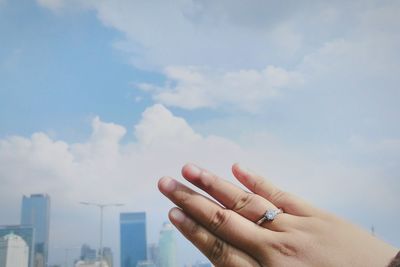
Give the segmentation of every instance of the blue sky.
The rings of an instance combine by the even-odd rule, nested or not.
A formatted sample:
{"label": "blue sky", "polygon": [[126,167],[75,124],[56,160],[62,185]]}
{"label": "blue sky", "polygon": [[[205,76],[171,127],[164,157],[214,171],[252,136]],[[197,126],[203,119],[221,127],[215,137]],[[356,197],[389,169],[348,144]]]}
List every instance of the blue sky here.
{"label": "blue sky", "polygon": [[[153,243],[171,205],[158,193],[155,185],[158,178],[164,175],[179,177],[180,166],[187,161],[193,161],[233,180],[228,169],[233,162],[239,161],[263,174],[288,191],[292,191],[317,204],[368,228],[373,224],[378,235],[400,247],[400,236],[396,222],[400,219],[398,163],[400,159],[400,91],[398,85],[400,81],[400,25],[398,1],[321,1],[305,4],[255,0],[244,3],[240,1],[177,0],[167,4],[162,1],[111,1],[51,0],[23,1],[0,0],[0,167],[0,196],[0,224],[16,223],[19,219],[19,205],[22,194],[48,192],[53,200],[52,235],[54,246],[74,246],[86,242],[96,245],[97,232],[86,231],[96,222],[94,214],[76,205],[77,200],[123,202],[127,204],[122,211],[143,210],[148,212],[150,229],[149,238]],[[111,211],[105,236],[117,254],[119,238],[113,233],[118,226],[117,211]],[[183,250],[187,251],[181,263],[200,257],[189,245],[181,240]],[[81,229],[80,240],[64,234],[65,229]],[[63,257],[56,249],[51,259],[56,261]],[[77,223],[75,217],[87,219]]]}
{"label": "blue sky", "polygon": [[[137,80],[156,82],[164,78],[156,73],[139,70],[127,64],[122,55],[112,48],[112,41],[120,34],[99,24],[93,12],[78,12],[56,15],[30,1],[14,1],[5,3],[0,12],[2,38],[1,53],[2,62],[1,79],[1,136],[16,134],[28,135],[36,131],[55,131],[63,138],[77,138],[76,128],[87,127],[87,120],[96,113],[105,119],[124,124],[131,124],[137,119],[140,112],[150,102],[135,103],[135,92],[130,84]],[[10,113],[13,117],[9,118]]]}

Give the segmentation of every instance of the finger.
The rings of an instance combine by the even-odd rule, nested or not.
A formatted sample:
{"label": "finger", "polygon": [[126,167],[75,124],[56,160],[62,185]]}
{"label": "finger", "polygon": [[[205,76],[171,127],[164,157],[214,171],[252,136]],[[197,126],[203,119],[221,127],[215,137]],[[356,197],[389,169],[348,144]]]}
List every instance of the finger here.
{"label": "finger", "polygon": [[252,251],[260,251],[259,244],[271,244],[276,237],[274,232],[260,227],[234,212],[223,208],[215,202],[196,192],[184,185],[168,177],[164,177],[159,182],[159,187],[160,191],[192,218],[199,223],[204,226],[207,230],[236,247],[247,252]]}
{"label": "finger", "polygon": [[285,213],[300,216],[310,216],[315,213],[315,208],[299,198],[293,195],[283,191],[278,188],[271,183],[267,181],[262,177],[258,175],[236,163],[232,166],[232,171],[235,177],[246,187],[251,191],[263,197],[268,200],[276,206],[283,209]]}
{"label": "finger", "polygon": [[[192,164],[186,164],[182,170],[182,175],[190,182],[203,190],[227,208],[234,211],[253,222],[257,222],[267,210],[274,210],[278,208],[266,199],[256,194],[247,192],[233,184],[204,169]],[[291,228],[294,219],[292,215],[286,214],[281,214],[273,222],[265,222],[263,226],[275,231],[284,231],[289,228]]]}
{"label": "finger", "polygon": [[244,252],[232,246],[216,236],[195,221],[188,217],[179,208],[174,208],[169,212],[169,217],[171,221],[185,237],[199,249],[215,266],[222,267],[251,267],[260,266],[260,264],[254,259]]}

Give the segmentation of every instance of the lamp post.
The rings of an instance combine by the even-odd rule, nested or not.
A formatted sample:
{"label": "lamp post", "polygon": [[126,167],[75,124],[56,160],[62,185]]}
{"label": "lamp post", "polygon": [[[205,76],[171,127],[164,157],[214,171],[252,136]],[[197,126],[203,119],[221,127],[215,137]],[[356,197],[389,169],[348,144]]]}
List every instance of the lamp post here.
{"label": "lamp post", "polygon": [[116,207],[122,206],[125,204],[117,203],[106,203],[108,204],[101,203],[83,202],[79,202],[80,204],[85,205],[94,206],[99,208],[100,210],[100,232],[99,249],[100,267],[102,266],[103,258],[103,212],[104,208],[109,207],[115,206]]}

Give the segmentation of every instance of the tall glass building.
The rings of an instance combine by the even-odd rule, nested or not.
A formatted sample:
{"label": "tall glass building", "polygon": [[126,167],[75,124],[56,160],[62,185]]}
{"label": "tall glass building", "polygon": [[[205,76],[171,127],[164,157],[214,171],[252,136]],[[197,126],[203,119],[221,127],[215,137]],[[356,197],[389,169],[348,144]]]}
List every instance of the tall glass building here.
{"label": "tall glass building", "polygon": [[159,266],[162,267],[176,267],[177,265],[176,252],[176,246],[175,233],[174,228],[171,223],[167,222],[163,224],[163,228],[160,232],[159,247]]}
{"label": "tall glass building", "polygon": [[27,245],[29,250],[28,265],[30,267],[34,267],[34,236],[34,229],[32,226],[28,225],[9,225],[5,226],[0,226],[0,238],[10,234],[14,234],[19,236],[25,241]]}
{"label": "tall glass building", "polygon": [[26,225],[32,225],[35,230],[34,234],[35,248],[34,260],[38,266],[35,267],[43,267],[47,266],[49,239],[50,208],[50,197],[46,194],[34,194],[30,196],[23,196],[21,214],[21,224]]}
{"label": "tall glass building", "polygon": [[146,229],[146,216],[145,212],[137,212],[133,213],[120,213],[120,257],[121,267],[136,267],[139,261],[145,261],[147,258],[146,252],[147,248]]}
{"label": "tall glass building", "polygon": [[109,267],[113,267],[114,266],[113,261],[113,253],[111,249],[112,248],[106,247],[103,248],[103,254],[102,252],[103,258],[107,263]]}

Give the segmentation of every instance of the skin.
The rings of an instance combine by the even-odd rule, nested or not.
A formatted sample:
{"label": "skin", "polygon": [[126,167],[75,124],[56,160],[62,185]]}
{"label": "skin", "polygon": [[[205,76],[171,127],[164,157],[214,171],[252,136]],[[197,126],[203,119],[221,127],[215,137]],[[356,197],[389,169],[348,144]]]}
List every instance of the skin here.
{"label": "skin", "polygon": [[[397,249],[376,238],[367,232],[354,225],[326,212],[316,208],[297,197],[293,195],[282,191],[261,177],[237,164],[233,164],[232,171],[237,180],[247,188],[250,192],[244,190],[202,168],[188,163],[182,170],[182,174],[185,179],[208,194],[211,198],[196,192],[170,177],[164,177],[159,180],[158,186],[160,191],[174,203],[178,206],[169,212],[169,217],[171,221],[187,239],[191,242],[217,267],[245,267],[262,266],[297,267],[308,266],[329,267],[333,266],[370,267],[387,266],[391,260],[397,253]],[[271,222],[265,222],[260,225],[255,224],[267,209],[276,209],[280,208],[285,212],[280,214]]]}

